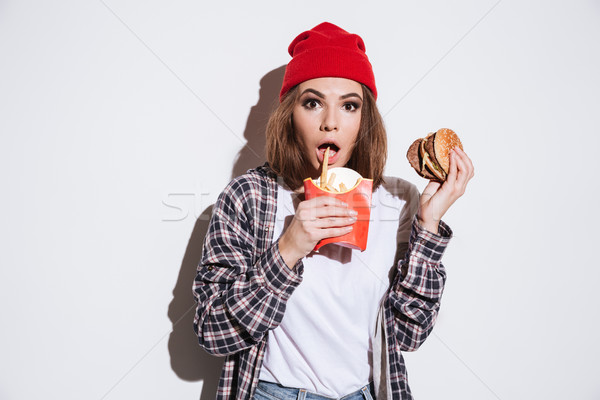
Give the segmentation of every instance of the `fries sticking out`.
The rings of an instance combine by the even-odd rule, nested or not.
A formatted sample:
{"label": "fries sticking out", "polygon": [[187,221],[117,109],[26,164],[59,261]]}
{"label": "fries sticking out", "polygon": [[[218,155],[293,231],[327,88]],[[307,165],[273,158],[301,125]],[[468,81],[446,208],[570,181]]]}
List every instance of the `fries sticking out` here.
{"label": "fries sticking out", "polygon": [[327,181],[327,186],[333,186],[335,181],[336,175],[333,171],[330,175],[328,180]]}
{"label": "fries sticking out", "polygon": [[351,190],[360,183],[363,178],[355,171],[351,169],[343,167],[336,167],[327,169],[327,164],[323,163],[322,167],[325,174],[321,174],[320,178],[314,181],[316,186],[325,191],[332,193],[343,193]]}
{"label": "fries sticking out", "polygon": [[[319,187],[324,190],[334,193],[340,193],[348,190],[346,185],[340,181],[337,188],[335,184],[336,178],[336,173],[332,171],[338,168],[333,168],[331,173],[328,178],[328,168],[330,147],[327,147],[324,153],[321,176],[319,182]],[[361,177],[357,174],[359,178]],[[356,181],[358,184],[358,179]]]}
{"label": "fries sticking out", "polygon": [[335,187],[333,183],[326,183],[325,187],[321,187],[321,188],[333,193],[341,193],[346,192],[349,190],[348,189],[344,183],[340,182],[337,188]]}
{"label": "fries sticking out", "polygon": [[321,177],[320,182],[320,186],[322,189],[326,189],[327,183],[327,171],[328,167],[329,155],[330,147],[327,147],[327,148],[324,154]]}

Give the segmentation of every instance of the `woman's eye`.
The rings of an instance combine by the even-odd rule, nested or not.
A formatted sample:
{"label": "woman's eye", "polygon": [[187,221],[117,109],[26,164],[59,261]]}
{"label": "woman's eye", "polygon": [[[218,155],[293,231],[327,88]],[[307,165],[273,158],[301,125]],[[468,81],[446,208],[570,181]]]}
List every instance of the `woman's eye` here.
{"label": "woman's eye", "polygon": [[307,99],[304,103],[304,107],[311,109],[317,108],[319,106],[319,102],[317,100],[313,99]]}
{"label": "woman's eye", "polygon": [[359,105],[355,103],[345,103],[344,106],[343,105],[345,111],[356,111],[359,107]]}

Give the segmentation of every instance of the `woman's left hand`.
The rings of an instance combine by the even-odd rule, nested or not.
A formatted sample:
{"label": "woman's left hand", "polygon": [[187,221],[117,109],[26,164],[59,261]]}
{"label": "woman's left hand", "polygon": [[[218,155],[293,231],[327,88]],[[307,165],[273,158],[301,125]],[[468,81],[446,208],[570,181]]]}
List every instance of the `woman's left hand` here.
{"label": "woman's left hand", "polygon": [[450,151],[449,172],[446,181],[442,183],[431,180],[424,190],[420,198],[420,205],[417,217],[420,225],[425,229],[433,233],[437,234],[440,220],[453,203],[464,194],[469,181],[474,175],[474,168],[471,161],[464,151],[457,147]]}

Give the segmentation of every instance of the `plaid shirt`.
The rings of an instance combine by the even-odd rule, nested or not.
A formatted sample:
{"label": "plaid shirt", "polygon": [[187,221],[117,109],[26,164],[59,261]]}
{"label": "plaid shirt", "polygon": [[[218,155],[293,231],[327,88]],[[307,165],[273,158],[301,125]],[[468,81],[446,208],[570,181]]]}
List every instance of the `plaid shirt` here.
{"label": "plaid shirt", "polygon": [[[273,242],[273,231],[275,223],[277,200],[277,177],[266,164],[232,181],[220,195],[215,205],[193,289],[198,304],[194,320],[194,329],[203,348],[212,355],[226,356],[218,388],[217,399],[252,399],[259,378],[268,332],[277,327],[283,318],[287,301],[302,280],[303,264],[300,260],[292,270],[285,263],[278,250],[278,241]],[[448,226],[440,222],[440,235],[435,235],[420,228],[414,218],[406,257],[400,261],[390,288],[383,303],[386,333],[389,386],[393,399],[411,399],[404,362],[401,351],[414,351],[421,345],[432,330],[438,311],[446,275],[440,260],[452,233]]]}

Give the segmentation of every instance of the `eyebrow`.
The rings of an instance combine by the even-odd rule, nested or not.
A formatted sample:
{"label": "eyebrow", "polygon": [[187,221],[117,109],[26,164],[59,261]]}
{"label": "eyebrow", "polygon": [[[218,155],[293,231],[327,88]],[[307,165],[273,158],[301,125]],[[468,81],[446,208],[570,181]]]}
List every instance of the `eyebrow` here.
{"label": "eyebrow", "polygon": [[352,92],[342,96],[340,96],[340,99],[344,99],[352,97],[358,97],[362,102],[362,97],[360,96],[356,93]]}
{"label": "eyebrow", "polygon": [[[301,96],[308,92],[312,93],[319,97],[320,98],[324,99],[325,97],[326,96],[322,93],[314,89],[310,88],[308,88],[301,93]],[[341,100],[346,99],[352,97],[358,97],[362,102],[362,97],[356,93],[352,92],[341,96],[340,97]]]}

